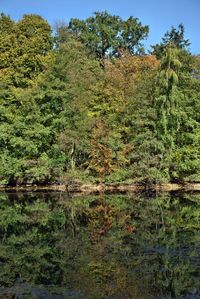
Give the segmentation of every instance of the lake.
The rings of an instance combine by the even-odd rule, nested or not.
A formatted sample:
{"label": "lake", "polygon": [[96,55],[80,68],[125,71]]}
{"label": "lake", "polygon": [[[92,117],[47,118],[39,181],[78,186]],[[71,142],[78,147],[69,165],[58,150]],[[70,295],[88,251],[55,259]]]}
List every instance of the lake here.
{"label": "lake", "polygon": [[156,196],[148,196],[144,194],[110,195],[71,196],[66,193],[44,193],[2,193],[0,195],[0,298],[31,299],[59,299],[64,298],[79,299],[97,299],[101,298],[116,299],[168,299],[172,298],[189,299],[196,299],[200,297],[200,193],[182,193],[177,194],[163,193]]}

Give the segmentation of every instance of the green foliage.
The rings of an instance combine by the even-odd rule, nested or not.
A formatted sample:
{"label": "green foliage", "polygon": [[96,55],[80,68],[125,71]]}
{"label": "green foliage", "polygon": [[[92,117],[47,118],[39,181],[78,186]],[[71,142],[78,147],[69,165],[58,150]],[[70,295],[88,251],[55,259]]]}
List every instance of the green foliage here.
{"label": "green foliage", "polygon": [[1,39],[0,78],[5,77],[4,80],[18,87],[24,87],[32,84],[32,80],[41,72],[45,69],[49,51],[52,49],[51,29],[48,23],[38,15],[25,15],[19,22],[15,23],[8,17],[1,15],[0,23]]}
{"label": "green foliage", "polygon": [[82,43],[86,45],[89,50],[91,54],[100,59],[102,59],[108,56],[114,56],[120,53],[121,49],[127,50],[131,53],[142,52],[143,48],[141,42],[147,35],[149,30],[148,26],[144,26],[139,22],[137,18],[130,17],[126,20],[122,20],[119,16],[111,15],[107,11],[103,12],[95,12],[93,17],[89,17],[88,19],[84,20],[75,19],[71,19],[67,28],[66,28],[69,32],[74,34]]}
{"label": "green foliage", "polygon": [[179,106],[180,102],[181,94],[177,88],[178,83],[179,81],[178,74],[181,67],[181,63],[178,59],[178,49],[171,46],[167,47],[161,60],[160,68],[160,72],[158,84],[158,97],[156,100],[158,124],[158,134],[166,143],[170,142],[172,148],[174,142],[173,140],[174,136],[179,129],[180,123],[179,125],[180,110]]}
{"label": "green foliage", "polygon": [[161,45],[153,47],[159,60],[153,55],[144,55],[141,42],[147,36],[148,27],[141,24],[137,18],[131,17],[125,20],[105,12],[97,12],[87,20],[71,19],[69,25],[58,25],[53,38],[50,25],[38,15],[26,15],[17,22],[2,13],[0,17],[0,149],[0,184],[7,184],[11,185],[60,182],[64,180],[77,181],[80,175],[80,181],[135,182],[151,183],[173,181],[199,181],[200,159],[200,142],[199,138],[200,108],[199,102],[200,92],[198,57],[194,57],[187,51],[188,42],[184,36],[184,28],[181,24],[178,29],[174,28],[164,36]]}
{"label": "green foliage", "polygon": [[160,59],[162,56],[165,49],[169,44],[173,44],[174,47],[178,49],[180,49],[184,51],[187,51],[187,49],[190,44],[189,40],[186,40],[184,35],[185,31],[184,25],[183,24],[179,24],[177,30],[176,28],[172,26],[171,30],[166,32],[163,38],[162,37],[162,42],[153,46],[152,47],[152,54],[156,55],[156,57]]}
{"label": "green foliage", "polygon": [[200,217],[199,194],[182,194],[178,196],[172,196],[165,194],[151,199],[141,195],[127,196],[118,195],[79,197],[70,198],[66,193],[27,193],[0,193],[0,281],[1,285],[0,296],[4,298],[11,294],[34,298],[36,293],[46,297],[55,296],[77,298],[108,298],[112,296],[122,298],[152,298],[164,296],[168,298],[180,298],[194,291],[198,294],[200,286],[198,277],[199,271],[199,250],[200,242],[198,229]]}
{"label": "green foliage", "polygon": [[113,161],[113,155],[112,150],[109,146],[108,141],[109,143],[109,131],[107,127],[106,129],[105,123],[100,119],[101,120],[97,120],[97,122],[94,126],[93,130],[92,131],[92,137],[90,149],[91,150],[89,158],[90,158],[88,168],[94,171],[94,173],[98,174],[102,181],[106,175],[110,173],[115,169],[115,165]]}

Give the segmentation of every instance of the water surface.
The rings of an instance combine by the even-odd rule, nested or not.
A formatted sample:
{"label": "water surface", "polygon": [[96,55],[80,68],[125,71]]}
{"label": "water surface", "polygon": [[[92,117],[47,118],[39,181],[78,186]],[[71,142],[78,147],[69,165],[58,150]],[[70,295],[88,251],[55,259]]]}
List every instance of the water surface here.
{"label": "water surface", "polygon": [[51,299],[71,298],[96,299],[100,298],[117,299],[123,298],[132,299],[167,299],[171,298],[192,299],[200,298],[200,193],[179,195],[165,194],[152,198],[142,195],[105,195],[73,198],[64,193],[0,193],[0,298],[12,298],[25,299],[40,298]]}

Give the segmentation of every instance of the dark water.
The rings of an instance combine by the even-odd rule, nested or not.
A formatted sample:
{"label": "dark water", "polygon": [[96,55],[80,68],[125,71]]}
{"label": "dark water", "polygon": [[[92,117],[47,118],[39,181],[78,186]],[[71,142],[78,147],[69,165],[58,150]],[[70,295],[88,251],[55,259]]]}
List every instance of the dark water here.
{"label": "dark water", "polygon": [[200,297],[200,194],[164,195],[155,198],[139,195],[121,196],[123,195],[95,196],[71,198],[66,194],[56,193],[18,193],[12,194],[0,193],[0,298],[29,299],[33,298],[58,299],[65,298],[96,299],[100,298],[119,299],[149,299],[153,298],[164,299],[174,298],[187,299],[196,299]]}

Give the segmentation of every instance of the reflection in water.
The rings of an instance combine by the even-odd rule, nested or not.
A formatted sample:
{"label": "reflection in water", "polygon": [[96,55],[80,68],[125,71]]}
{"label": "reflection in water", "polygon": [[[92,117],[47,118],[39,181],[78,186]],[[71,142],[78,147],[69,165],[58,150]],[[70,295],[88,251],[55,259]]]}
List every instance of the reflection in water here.
{"label": "reflection in water", "polygon": [[200,298],[200,237],[199,233],[200,221],[200,194],[174,196],[167,194],[151,199],[138,195],[122,196],[117,195],[70,198],[65,193],[20,193],[14,194],[0,193],[0,298],[18,298],[22,299],[39,298],[82,298],[139,299]]}

